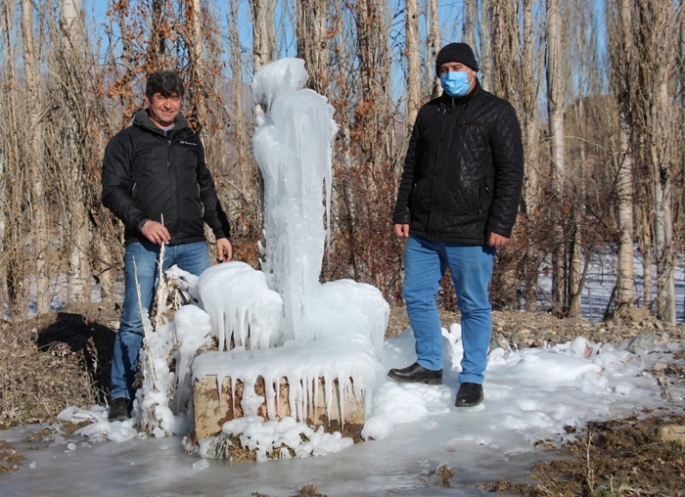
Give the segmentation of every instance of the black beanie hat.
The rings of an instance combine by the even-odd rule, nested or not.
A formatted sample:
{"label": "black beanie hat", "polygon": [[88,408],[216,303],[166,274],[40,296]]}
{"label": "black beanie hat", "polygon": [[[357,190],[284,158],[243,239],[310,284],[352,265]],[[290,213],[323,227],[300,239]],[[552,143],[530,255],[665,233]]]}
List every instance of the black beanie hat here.
{"label": "black beanie hat", "polygon": [[478,71],[478,66],[473,51],[469,45],[464,43],[450,43],[442,48],[438,54],[436,64],[436,73],[439,73],[440,67],[447,62],[458,62],[463,64],[476,71]]}

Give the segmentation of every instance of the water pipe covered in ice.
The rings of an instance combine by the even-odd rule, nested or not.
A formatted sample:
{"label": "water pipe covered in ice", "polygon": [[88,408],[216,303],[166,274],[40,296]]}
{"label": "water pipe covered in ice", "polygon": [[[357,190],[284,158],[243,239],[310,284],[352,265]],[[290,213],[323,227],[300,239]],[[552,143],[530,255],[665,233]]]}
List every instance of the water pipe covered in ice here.
{"label": "water pipe covered in ice", "polygon": [[221,395],[223,378],[230,378],[233,397],[237,381],[253,386],[259,377],[264,380],[264,397],[254,394],[246,388],[241,401],[241,408],[245,415],[253,415],[263,403],[270,418],[275,414],[280,378],[289,379],[290,413],[300,421],[305,419],[319,381],[324,385],[327,409],[333,395],[331,390],[336,383],[341,398],[346,390],[370,407],[372,389],[380,367],[379,358],[390,308],[377,287],[348,280],[340,280],[321,285],[319,281],[327,236],[324,220],[330,220],[332,172],[332,147],[337,128],[333,118],[334,110],[323,96],[303,87],[308,78],[302,60],[286,58],[265,66],[255,75],[252,87],[255,102],[265,109],[257,120],[258,127],[253,139],[253,151],[264,181],[264,239],[262,272],[240,262],[229,262],[212,267],[202,274],[191,294],[198,296],[199,304],[209,315],[220,350],[197,357],[192,368],[195,381],[216,376],[216,387]]}

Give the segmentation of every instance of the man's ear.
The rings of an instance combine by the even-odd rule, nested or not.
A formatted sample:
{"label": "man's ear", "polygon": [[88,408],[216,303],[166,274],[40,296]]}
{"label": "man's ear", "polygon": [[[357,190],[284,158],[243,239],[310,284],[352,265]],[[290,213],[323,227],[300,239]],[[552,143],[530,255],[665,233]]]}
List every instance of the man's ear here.
{"label": "man's ear", "polygon": [[150,100],[147,94],[144,94],[144,100],[147,107],[150,107]]}

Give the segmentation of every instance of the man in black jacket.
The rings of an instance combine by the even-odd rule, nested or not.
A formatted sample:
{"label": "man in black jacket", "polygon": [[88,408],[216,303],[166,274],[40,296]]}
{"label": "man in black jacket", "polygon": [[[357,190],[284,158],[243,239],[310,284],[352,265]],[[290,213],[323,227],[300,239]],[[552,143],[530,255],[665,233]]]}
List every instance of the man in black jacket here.
{"label": "man in black jacket", "polygon": [[230,225],[218,199],[210,172],[206,167],[202,143],[180,112],[184,89],[180,77],[172,71],[160,71],[149,75],[144,98],[148,108],[136,113],[133,124],[113,137],[106,147],[102,175],[102,202],[125,224],[125,294],[119,331],[116,335],[112,360],[110,421],[129,419],[139,353],[144,335],[140,307],[150,310],[154,295],[161,246],[166,245],[163,258],[163,271],[174,264],[196,276],[210,266],[204,231],[204,221],[212,229],[216,239],[219,260],[223,262],[232,259],[232,247],[229,239]]}
{"label": "man in black jacket", "polygon": [[483,90],[476,77],[478,66],[471,47],[462,43],[450,43],[439,52],[435,66],[444,91],[442,96],[427,103],[420,109],[414,127],[406,158],[393,219],[395,232],[399,237],[408,238],[404,254],[405,276],[403,295],[416,341],[417,361],[407,368],[390,370],[389,376],[395,380],[442,384],[442,341],[440,321],[435,302],[441,276],[450,268],[462,318],[462,338],[464,353],[459,375],[460,387],[455,401],[458,407],[476,406],[484,399],[482,387],[491,332],[491,306],[488,300],[488,290],[496,248],[504,246],[509,240],[516,218],[523,176],[523,155],[520,129],[514,109],[506,102]]}

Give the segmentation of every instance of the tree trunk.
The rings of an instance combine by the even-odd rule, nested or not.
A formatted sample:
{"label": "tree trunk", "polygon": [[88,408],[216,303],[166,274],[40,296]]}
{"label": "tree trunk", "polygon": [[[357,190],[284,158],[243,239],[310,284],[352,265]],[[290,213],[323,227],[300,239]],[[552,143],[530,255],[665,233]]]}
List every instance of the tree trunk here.
{"label": "tree trunk", "polygon": [[421,103],[420,73],[419,34],[419,27],[418,16],[419,18],[418,4],[416,0],[406,0],[405,20],[406,40],[407,78],[406,122],[410,135]]}
{"label": "tree trunk", "polygon": [[148,66],[151,71],[162,69],[164,64],[165,47],[166,41],[162,27],[164,24],[164,13],[166,0],[152,0],[152,12],[150,28],[150,37],[148,45]]}
{"label": "tree trunk", "polygon": [[49,312],[51,298],[49,290],[49,280],[46,260],[48,245],[48,227],[45,213],[47,209],[45,202],[43,186],[43,169],[42,128],[41,118],[39,57],[37,57],[34,40],[33,2],[29,0],[22,0],[22,32],[24,67],[27,90],[27,112],[29,117],[28,140],[28,152],[31,184],[30,197],[30,202],[33,215],[32,232],[32,248],[35,255],[36,296],[37,314],[43,314]]}
{"label": "tree trunk", "polygon": [[646,201],[640,210],[641,214],[641,222],[638,226],[638,247],[642,255],[643,275],[643,294],[644,306],[652,310],[653,295],[652,290],[653,285],[652,270],[653,261],[652,242],[649,214],[646,209],[647,203]]}
{"label": "tree trunk", "polygon": [[330,84],[327,17],[328,11],[328,2],[324,0],[297,0],[298,13],[297,22],[297,55],[304,60],[309,74],[308,87],[321,94],[328,96],[328,89]]}
{"label": "tree trunk", "polygon": [[537,203],[536,199],[539,180],[537,171],[538,141],[537,113],[538,109],[537,100],[537,92],[538,88],[536,75],[534,71],[534,64],[535,44],[533,36],[533,0],[523,0],[523,58],[521,83],[522,87],[523,111],[520,116],[522,123],[522,136],[524,148],[525,168],[525,175],[522,194],[522,210],[523,214],[534,211]]}
{"label": "tree trunk", "polygon": [[252,14],[253,40],[253,71],[255,73],[262,67],[268,64],[273,60],[274,50],[274,40],[273,27],[274,23],[273,14],[273,0],[249,0]]}
{"label": "tree trunk", "polygon": [[488,90],[492,90],[493,86],[493,81],[492,58],[493,53],[492,44],[489,42],[492,38],[491,21],[489,14],[491,11],[491,0],[481,0],[480,14],[478,17],[479,29],[482,39],[480,44],[479,57],[481,77],[481,83],[484,89]]}
{"label": "tree trunk", "polygon": [[[207,113],[205,99],[206,90],[205,85],[206,81],[205,77],[203,55],[203,48],[201,18],[201,0],[186,0],[186,18],[190,25],[189,34],[190,72],[190,98],[193,109],[191,113],[195,125],[198,130],[202,131],[206,125]],[[202,133],[202,138],[205,138]]]}
{"label": "tree trunk", "polygon": [[[569,267],[569,300],[568,317],[582,317],[582,301],[581,294],[583,289],[581,284],[582,280],[583,252],[583,221],[585,213],[585,194],[586,190],[584,184],[586,156],[586,143],[584,140],[580,145],[580,157],[574,172],[574,204],[572,208],[572,232]],[[582,94],[577,105],[577,121],[583,128],[585,121],[583,98]]]}
{"label": "tree trunk", "polygon": [[[562,68],[562,50],[560,4],[558,0],[547,0],[547,98],[549,118],[550,151],[552,175],[552,194],[554,198],[554,207],[559,213],[563,204],[564,164],[565,155],[564,142],[564,114]],[[552,256],[553,274],[553,280],[552,299],[557,313],[563,311],[566,304],[565,250],[564,230],[558,221],[553,228],[553,252]]]}
{"label": "tree trunk", "polygon": [[429,69],[428,73],[432,82],[431,85],[431,98],[436,98],[440,95],[441,89],[440,81],[433,68],[437,59],[437,55],[441,47],[441,38],[439,24],[438,0],[427,0],[427,4],[429,17],[428,41],[429,47]]}
{"label": "tree trunk", "polygon": [[84,74],[80,70],[84,68],[83,37],[78,0],[61,0],[60,28],[62,37],[61,42],[61,51],[56,58],[57,70],[63,85],[62,90],[66,104],[67,126],[66,176],[63,183],[67,186],[67,214],[69,227],[67,239],[68,261],[67,272],[68,290],[68,303],[82,303],[90,300],[90,267],[88,255],[89,239],[89,223],[84,202],[87,197],[84,176],[85,161],[78,143],[79,138],[78,112],[85,109],[87,96],[81,91],[76,92],[73,83],[84,79]]}
{"label": "tree trunk", "polygon": [[463,26],[462,41],[473,47],[475,46],[476,36],[477,5],[478,1],[476,0],[464,0],[463,11],[464,9],[464,19]]}
{"label": "tree trunk", "polygon": [[657,308],[659,317],[671,325],[675,325],[676,319],[675,304],[674,261],[673,246],[672,203],[673,180],[671,167],[676,161],[673,151],[674,136],[683,130],[676,131],[676,118],[669,89],[673,79],[677,46],[677,29],[674,21],[677,17],[672,4],[652,0],[649,5],[642,6],[646,11],[650,11],[653,21],[649,27],[652,32],[651,52],[655,53],[652,67],[653,77],[653,86],[650,98],[651,138],[650,142],[651,170],[655,219],[655,251],[657,267]]}
{"label": "tree trunk", "polygon": [[633,0],[619,0],[619,3],[611,3],[611,16],[617,19],[616,27],[609,31],[612,65],[612,87],[617,103],[619,111],[618,141],[619,147],[616,178],[616,214],[619,237],[617,268],[617,280],[616,303],[617,307],[632,305],[634,298],[634,273],[633,200],[633,155],[631,147],[632,133],[631,99],[633,64],[632,50],[634,45],[632,32]]}

